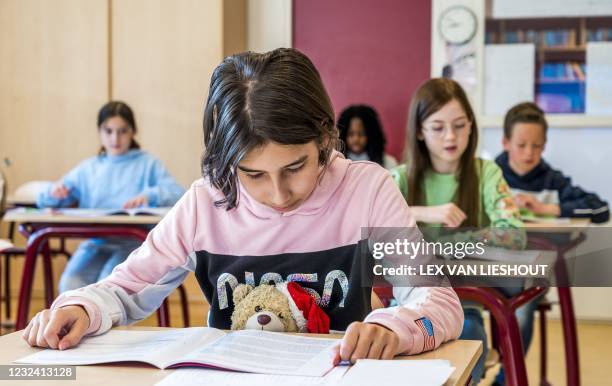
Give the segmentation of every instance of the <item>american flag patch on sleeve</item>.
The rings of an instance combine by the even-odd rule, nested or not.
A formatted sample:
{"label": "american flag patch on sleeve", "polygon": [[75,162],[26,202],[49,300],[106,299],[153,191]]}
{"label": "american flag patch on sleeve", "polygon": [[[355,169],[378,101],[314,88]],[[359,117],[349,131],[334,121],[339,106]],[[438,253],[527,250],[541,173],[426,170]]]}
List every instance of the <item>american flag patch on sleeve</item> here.
{"label": "american flag patch on sleeve", "polygon": [[415,320],[415,322],[421,331],[423,335],[424,339],[423,351],[429,351],[435,349],[435,339],[432,322],[428,318],[424,317],[419,319]]}

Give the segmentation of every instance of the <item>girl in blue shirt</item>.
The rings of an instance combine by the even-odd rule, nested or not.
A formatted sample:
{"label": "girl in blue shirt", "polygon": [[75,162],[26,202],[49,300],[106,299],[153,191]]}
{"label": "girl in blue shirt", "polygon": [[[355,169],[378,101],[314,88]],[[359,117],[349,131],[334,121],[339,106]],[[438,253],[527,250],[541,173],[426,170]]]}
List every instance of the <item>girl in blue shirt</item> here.
{"label": "girl in blue shirt", "polygon": [[[171,176],[160,161],[142,150],[134,138],[137,128],[132,110],[127,104],[117,101],[111,101],[102,107],[98,115],[98,126],[101,148],[98,155],[83,161],[60,180],[53,184],[39,195],[37,202],[38,207],[69,207],[76,206],[80,208],[101,209],[135,208],[140,206],[157,207],[172,206],[185,191]],[[80,244],[76,252],[72,255],[60,280],[59,288],[60,293],[96,282],[109,275],[114,267],[125,260],[132,250],[139,246],[140,242],[134,239],[112,237],[91,239]]]}

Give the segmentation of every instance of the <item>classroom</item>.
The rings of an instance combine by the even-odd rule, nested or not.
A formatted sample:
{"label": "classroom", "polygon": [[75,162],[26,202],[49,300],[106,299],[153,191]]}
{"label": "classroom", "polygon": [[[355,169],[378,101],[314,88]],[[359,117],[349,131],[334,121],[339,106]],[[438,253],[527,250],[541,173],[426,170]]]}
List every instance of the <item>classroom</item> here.
{"label": "classroom", "polygon": [[0,0],[0,385],[110,384],[151,385],[466,385],[607,385],[612,347],[612,229],[609,205],[612,195],[612,0],[159,0]]}

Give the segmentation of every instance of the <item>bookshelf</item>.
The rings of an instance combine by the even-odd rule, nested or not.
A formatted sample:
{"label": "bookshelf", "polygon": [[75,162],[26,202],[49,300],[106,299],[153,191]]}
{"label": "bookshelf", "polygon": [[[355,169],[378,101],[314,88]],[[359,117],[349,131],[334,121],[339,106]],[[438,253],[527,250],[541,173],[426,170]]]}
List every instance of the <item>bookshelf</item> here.
{"label": "bookshelf", "polygon": [[[522,83],[519,90],[525,90],[521,99],[529,99],[528,94],[546,113],[551,127],[612,127],[612,108],[608,114],[607,109],[597,115],[587,113],[587,83],[589,71],[587,48],[589,43],[598,42],[612,42],[612,12],[605,10],[599,13],[589,12],[580,13],[580,0],[574,0],[573,8],[564,15],[568,7],[532,5],[538,12],[531,12],[524,8],[512,14],[497,12],[495,17],[493,9],[495,0],[435,0],[432,15],[434,24],[445,9],[459,3],[474,10],[482,29],[482,33],[476,36],[478,46],[472,50],[479,56],[473,77],[478,80],[478,85],[472,88],[471,99],[480,118],[481,127],[500,127],[503,121],[503,115],[500,108],[493,109],[487,108],[486,103],[491,100],[491,94],[487,92],[487,86],[491,86],[489,72],[486,67],[490,48],[494,45],[533,45],[534,49],[532,73],[532,86],[529,80]],[[432,39],[432,51],[441,52],[441,46],[449,47],[448,43],[433,34]],[[441,55],[432,56],[432,76],[440,76],[438,69]],[[526,63],[531,61],[531,53],[522,60]],[[512,84],[507,90],[511,91],[518,90]],[[523,4],[529,0],[514,0]],[[544,10],[550,9],[550,17]],[[505,107],[505,100],[499,103]],[[568,4],[573,0],[563,0]],[[517,68],[509,64],[508,68]]]}
{"label": "bookshelf", "polygon": [[581,114],[585,113],[586,89],[585,74],[587,70],[586,55],[587,43],[598,41],[612,41],[612,16],[591,16],[589,17],[570,17],[494,19],[488,16],[485,23],[485,44],[500,44],[529,43],[534,44],[536,49],[535,62],[535,98],[537,102],[548,114]]}

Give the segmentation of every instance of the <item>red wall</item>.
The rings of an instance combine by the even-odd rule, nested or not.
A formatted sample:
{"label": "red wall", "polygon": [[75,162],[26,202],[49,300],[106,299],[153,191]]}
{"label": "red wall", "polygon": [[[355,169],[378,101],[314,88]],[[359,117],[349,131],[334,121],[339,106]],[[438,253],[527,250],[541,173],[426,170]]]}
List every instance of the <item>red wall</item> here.
{"label": "red wall", "polygon": [[431,0],[293,0],[293,46],[307,54],[318,68],[332,100],[337,116],[348,104],[361,103],[371,104],[379,113],[388,139],[387,152],[399,158],[403,149],[408,105],[412,94],[420,83],[429,77],[430,59]]}

